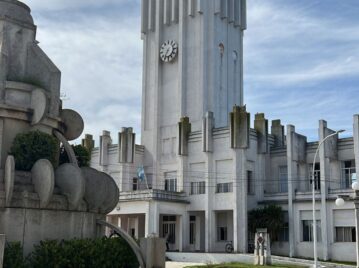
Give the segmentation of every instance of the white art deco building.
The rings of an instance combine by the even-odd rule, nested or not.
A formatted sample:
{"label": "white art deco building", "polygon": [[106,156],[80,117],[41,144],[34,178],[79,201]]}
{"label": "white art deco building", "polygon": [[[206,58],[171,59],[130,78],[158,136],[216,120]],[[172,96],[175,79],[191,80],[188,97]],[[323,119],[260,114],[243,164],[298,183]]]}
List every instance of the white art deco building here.
{"label": "white art deco building", "polygon": [[[116,180],[121,192],[118,207],[109,216],[110,221],[117,224],[137,238],[154,233],[164,237],[168,232],[171,250],[188,251],[223,252],[227,241],[233,241],[234,252],[247,252],[252,235],[248,234],[247,211],[268,204],[279,204],[285,212],[286,223],[278,239],[272,243],[272,253],[291,256],[313,257],[310,169],[318,142],[307,142],[306,137],[295,132],[295,126],[289,125],[285,128],[279,120],[272,121],[270,131],[264,114],[255,114],[253,128],[249,128],[253,119],[243,104],[243,35],[246,28],[246,4],[244,0],[142,0],[142,31],[144,55],[141,145],[135,144],[135,135],[131,128],[123,128],[114,142],[106,130],[100,138],[100,146],[92,150],[92,166],[108,173]],[[321,148],[315,170],[320,181],[317,185],[317,229],[319,233],[319,258],[355,261],[355,215],[353,202],[348,202],[341,208],[334,206],[338,195],[352,195],[351,180],[359,164],[359,116],[354,116],[354,138],[339,139],[334,137]],[[332,132],[325,121],[320,120],[318,132],[320,141]],[[138,180],[137,169],[143,165],[147,180]],[[93,144],[92,136],[88,135],[82,142],[89,147]]]}

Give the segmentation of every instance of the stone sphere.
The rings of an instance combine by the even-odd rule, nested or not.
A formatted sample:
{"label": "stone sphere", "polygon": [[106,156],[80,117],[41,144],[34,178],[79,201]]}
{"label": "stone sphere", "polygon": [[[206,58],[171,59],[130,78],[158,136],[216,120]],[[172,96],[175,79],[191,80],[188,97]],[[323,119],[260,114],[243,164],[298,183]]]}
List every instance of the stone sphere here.
{"label": "stone sphere", "polygon": [[353,182],[352,185],[352,189],[356,191],[359,191],[359,183],[357,182]]}
{"label": "stone sphere", "polygon": [[33,19],[30,13],[31,11],[29,7],[23,3],[16,0],[0,0],[0,17],[3,18],[7,18],[5,17],[12,19],[25,23],[34,25]]}
{"label": "stone sphere", "polygon": [[342,198],[337,198],[335,202],[336,206],[340,207],[344,205],[345,203],[344,199]]}

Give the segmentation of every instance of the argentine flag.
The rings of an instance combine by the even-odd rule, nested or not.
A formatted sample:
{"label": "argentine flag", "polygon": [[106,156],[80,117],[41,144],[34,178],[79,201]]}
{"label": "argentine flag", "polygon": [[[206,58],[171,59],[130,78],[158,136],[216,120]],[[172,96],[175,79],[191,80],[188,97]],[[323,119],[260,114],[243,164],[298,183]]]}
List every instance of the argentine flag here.
{"label": "argentine flag", "polygon": [[138,178],[142,181],[146,178],[145,177],[144,167],[142,166],[137,169],[137,174]]}

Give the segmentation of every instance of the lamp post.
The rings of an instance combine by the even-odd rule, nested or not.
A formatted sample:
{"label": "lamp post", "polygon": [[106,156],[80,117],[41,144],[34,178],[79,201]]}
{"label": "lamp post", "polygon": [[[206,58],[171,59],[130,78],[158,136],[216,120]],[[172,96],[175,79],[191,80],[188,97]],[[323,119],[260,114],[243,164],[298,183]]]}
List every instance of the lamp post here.
{"label": "lamp post", "polygon": [[[352,188],[354,191],[354,196],[355,216],[355,224],[356,242],[356,257],[357,263],[356,267],[359,268],[359,182],[357,181],[356,181],[352,183]],[[337,206],[343,206],[345,202],[343,198],[342,197],[338,197],[335,203],[336,203]]]}
{"label": "lamp post", "polygon": [[346,130],[340,130],[333,133],[324,138],[319,144],[315,153],[313,162],[312,173],[312,200],[313,220],[313,225],[312,223],[313,229],[313,237],[314,243],[313,248],[314,246],[314,265],[313,267],[317,268],[318,266],[317,246],[317,237],[316,218],[315,199],[315,168],[316,158],[320,148],[323,143],[331,137],[335,136],[336,135],[345,131]]}

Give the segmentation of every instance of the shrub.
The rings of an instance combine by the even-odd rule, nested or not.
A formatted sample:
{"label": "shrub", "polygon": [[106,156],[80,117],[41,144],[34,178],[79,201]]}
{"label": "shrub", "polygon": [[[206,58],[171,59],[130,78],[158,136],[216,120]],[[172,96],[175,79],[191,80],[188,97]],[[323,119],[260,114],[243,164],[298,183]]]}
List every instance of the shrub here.
{"label": "shrub", "polygon": [[15,138],[13,142],[12,146],[9,153],[15,157],[16,170],[30,171],[36,161],[40,159],[48,159],[53,165],[55,168],[57,165],[58,161],[57,161],[59,149],[58,148],[59,146],[56,138],[48,134],[38,131],[30,131],[30,132],[18,134]]}
{"label": "shrub", "polygon": [[270,234],[271,240],[275,240],[278,234],[284,223],[282,207],[274,205],[270,205],[260,208],[254,209],[248,212],[248,228],[251,233],[255,233],[257,228],[267,228],[268,233]]}
{"label": "shrub", "polygon": [[107,268],[113,267],[130,268],[139,266],[135,255],[132,251],[127,243],[121,238],[105,238],[93,239],[75,239],[67,241],[42,241],[39,245],[35,246],[34,251],[29,255],[28,260],[30,267],[42,268],[49,267],[68,268],[66,267],[87,268]]}
{"label": "shrub", "polygon": [[[72,145],[78,164],[81,167],[87,167],[90,165],[90,161],[91,157],[90,153],[87,148],[81,145]],[[69,162],[69,159],[64,147],[65,146],[61,146],[60,151],[60,161],[59,159],[60,164],[67,163]]]}
{"label": "shrub", "polygon": [[14,243],[7,243],[5,247],[4,256],[4,260],[3,267],[6,268],[14,268],[12,267],[21,268],[25,268],[26,266],[23,256],[23,250],[21,244],[18,242]]}

